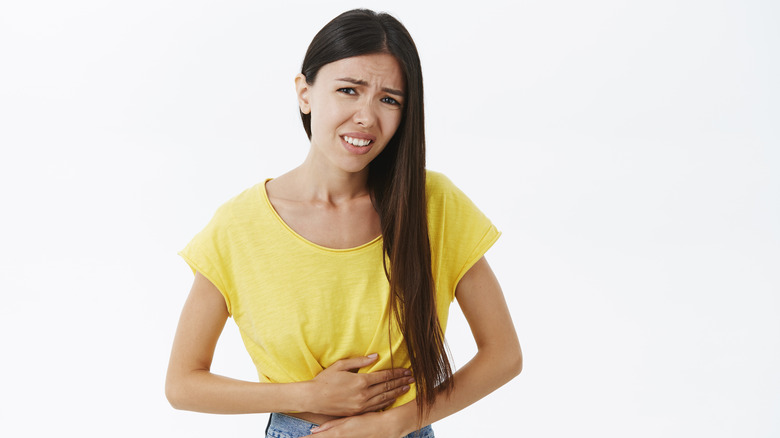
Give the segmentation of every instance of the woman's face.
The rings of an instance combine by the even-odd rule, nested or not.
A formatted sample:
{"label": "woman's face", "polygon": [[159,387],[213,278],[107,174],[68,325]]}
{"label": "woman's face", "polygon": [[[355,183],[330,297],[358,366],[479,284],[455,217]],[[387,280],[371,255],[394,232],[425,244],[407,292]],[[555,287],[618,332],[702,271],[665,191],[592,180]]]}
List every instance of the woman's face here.
{"label": "woman's face", "polygon": [[302,112],[311,114],[311,153],[316,159],[347,172],[361,172],[384,149],[398,128],[403,110],[405,87],[404,75],[397,60],[391,54],[372,54],[346,58],[324,65],[317,74],[314,85],[307,84],[303,75],[297,75],[296,81],[299,103]]}

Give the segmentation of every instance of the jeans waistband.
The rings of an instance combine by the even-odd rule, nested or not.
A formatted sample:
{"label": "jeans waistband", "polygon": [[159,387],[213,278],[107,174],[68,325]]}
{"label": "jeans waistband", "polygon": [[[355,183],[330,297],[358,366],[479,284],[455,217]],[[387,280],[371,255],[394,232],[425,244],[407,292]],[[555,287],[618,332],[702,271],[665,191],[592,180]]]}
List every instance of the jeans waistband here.
{"label": "jeans waistband", "polygon": [[[290,416],[278,413],[271,413],[266,431],[266,438],[304,437],[311,435],[310,429],[317,426],[317,424]],[[430,425],[408,435],[403,438],[436,438]]]}

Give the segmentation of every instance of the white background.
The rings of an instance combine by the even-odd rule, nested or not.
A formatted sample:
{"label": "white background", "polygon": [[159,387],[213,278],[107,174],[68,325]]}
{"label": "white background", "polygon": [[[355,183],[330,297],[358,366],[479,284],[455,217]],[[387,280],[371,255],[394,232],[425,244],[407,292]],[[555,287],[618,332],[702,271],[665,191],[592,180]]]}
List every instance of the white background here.
{"label": "white background", "polygon": [[[309,42],[319,28],[341,11],[359,6],[390,11],[408,26],[420,50],[426,83],[429,168],[444,172],[478,204],[505,234],[487,255],[502,282],[525,353],[525,372],[493,395],[436,425],[438,437],[497,436],[540,437],[780,437],[780,93],[780,7],[773,1],[544,1],[441,3],[414,1],[319,2],[87,1],[5,1],[0,4],[0,291],[0,436],[262,436],[266,415],[222,416],[174,411],[164,399],[163,382],[174,329],[192,277],[177,253],[226,199],[266,177],[279,175],[302,161],[308,146],[298,115],[292,83]],[[254,380],[255,372],[231,319],[217,349],[214,372]],[[447,336],[459,366],[476,350],[455,306]]]}

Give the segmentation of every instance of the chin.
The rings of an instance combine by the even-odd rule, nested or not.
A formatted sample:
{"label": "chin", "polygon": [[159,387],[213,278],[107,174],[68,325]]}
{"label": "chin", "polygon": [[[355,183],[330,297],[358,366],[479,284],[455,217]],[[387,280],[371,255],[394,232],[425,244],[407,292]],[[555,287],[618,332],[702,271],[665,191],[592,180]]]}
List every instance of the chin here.
{"label": "chin", "polygon": [[349,157],[349,158],[338,161],[340,162],[335,163],[339,169],[347,173],[360,173],[368,170],[370,162],[374,159],[373,158],[369,159],[366,157]]}
{"label": "chin", "polygon": [[369,167],[368,164],[364,164],[366,165],[358,166],[342,166],[342,170],[345,172],[350,173],[357,174],[368,170]]}

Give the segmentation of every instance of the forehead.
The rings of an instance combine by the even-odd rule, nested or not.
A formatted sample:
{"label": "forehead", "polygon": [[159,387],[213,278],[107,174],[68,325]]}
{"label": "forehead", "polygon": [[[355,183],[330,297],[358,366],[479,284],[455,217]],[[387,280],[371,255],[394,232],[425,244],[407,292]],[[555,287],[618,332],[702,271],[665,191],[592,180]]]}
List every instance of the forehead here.
{"label": "forehead", "polygon": [[394,56],[385,53],[356,56],[345,58],[330,63],[323,66],[317,74],[318,78],[323,78],[329,80],[336,80],[340,78],[350,78],[368,82],[369,84],[384,87],[389,87],[397,89],[403,89],[405,85],[404,75],[399,63]]}

